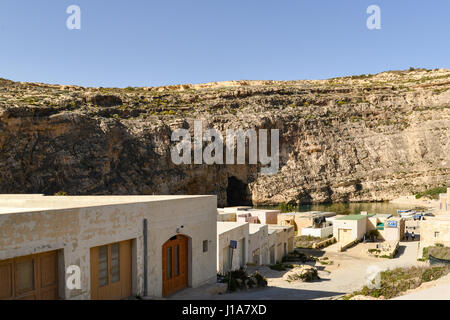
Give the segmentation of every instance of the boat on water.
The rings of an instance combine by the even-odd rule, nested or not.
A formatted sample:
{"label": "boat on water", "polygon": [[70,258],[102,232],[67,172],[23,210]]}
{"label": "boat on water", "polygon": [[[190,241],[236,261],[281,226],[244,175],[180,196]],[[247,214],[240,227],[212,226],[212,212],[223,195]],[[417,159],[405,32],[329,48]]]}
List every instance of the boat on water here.
{"label": "boat on water", "polygon": [[407,210],[397,210],[397,214],[401,217],[406,218],[410,217],[414,217],[415,214],[416,216],[416,211],[411,209]]}

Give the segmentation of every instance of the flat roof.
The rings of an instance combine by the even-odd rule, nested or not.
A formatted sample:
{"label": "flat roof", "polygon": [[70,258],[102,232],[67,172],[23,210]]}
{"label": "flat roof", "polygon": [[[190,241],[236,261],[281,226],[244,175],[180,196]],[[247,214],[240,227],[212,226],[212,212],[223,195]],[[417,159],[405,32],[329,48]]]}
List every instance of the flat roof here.
{"label": "flat roof", "polygon": [[248,222],[217,222],[217,234],[220,234],[249,224]]}
{"label": "flat roof", "polygon": [[336,213],[334,212],[313,211],[312,211],[309,211],[305,212],[296,212],[292,214],[294,214],[298,217],[308,218],[323,217],[329,217],[336,216]]}
{"label": "flat roof", "polygon": [[252,208],[252,209],[247,210],[248,212],[253,213],[279,213],[282,211],[275,209],[256,209]]}
{"label": "flat roof", "polygon": [[16,195],[0,194],[0,214],[9,214],[25,212],[45,211],[92,207],[119,204],[126,204],[152,202],[197,198],[216,197],[208,195],[133,195],[115,196],[55,196],[33,195]]}
{"label": "flat roof", "polygon": [[349,215],[336,218],[335,220],[341,220],[339,221],[346,220],[359,220],[363,219],[374,216],[372,215],[368,215],[352,214],[353,215]]}
{"label": "flat roof", "polygon": [[268,224],[268,229],[271,230],[277,231],[286,230],[293,228],[295,227],[291,225],[289,226],[283,226]]}
{"label": "flat roof", "polygon": [[250,223],[249,226],[249,233],[251,234],[259,232],[259,230],[265,227],[267,225],[263,224],[258,224]]}

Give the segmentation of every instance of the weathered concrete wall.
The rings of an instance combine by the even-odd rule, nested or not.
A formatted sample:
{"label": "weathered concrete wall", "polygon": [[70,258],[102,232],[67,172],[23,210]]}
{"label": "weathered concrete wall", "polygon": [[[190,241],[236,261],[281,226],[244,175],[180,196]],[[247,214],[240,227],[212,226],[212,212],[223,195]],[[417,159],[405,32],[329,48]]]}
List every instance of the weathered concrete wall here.
{"label": "weathered concrete wall", "polygon": [[445,194],[440,194],[440,204],[439,211],[443,213],[447,213],[450,214],[450,188],[447,188],[447,193]]}
{"label": "weathered concrete wall", "polygon": [[224,273],[223,264],[224,258],[223,254],[224,250],[222,249],[229,247],[230,243],[230,240],[238,241],[238,246],[236,250],[233,250],[232,265],[231,269],[233,270],[238,269],[242,263],[241,259],[242,255],[242,249],[240,245],[240,241],[244,239],[245,245],[244,252],[245,257],[248,257],[249,224],[240,222],[217,222],[217,272],[222,274]]}
{"label": "weathered concrete wall", "polygon": [[[384,222],[385,224],[384,231],[383,229],[382,235],[383,233],[383,238],[387,241],[393,242],[400,241],[404,238],[405,230],[405,220],[402,218],[393,217],[393,218],[388,219]],[[397,228],[389,227],[387,227],[388,223],[388,221],[396,221],[397,223]]]}
{"label": "weathered concrete wall", "polygon": [[[161,200],[149,201],[150,196],[133,203],[124,203],[65,209],[49,209],[30,212],[0,213],[0,260],[54,250],[62,250],[64,270],[71,265],[78,265],[81,269],[82,290],[62,289],[65,299],[90,299],[90,248],[126,240],[133,241],[133,294],[142,296],[144,284],[143,220],[148,219],[148,255],[149,259],[148,282],[149,295],[162,296],[162,245],[180,229],[180,233],[190,237],[189,286],[196,287],[205,283],[215,281],[216,273],[216,196],[180,197],[155,197]],[[203,240],[209,240],[209,250],[203,254]],[[64,201],[70,201],[71,196],[65,199],[53,199],[60,207]],[[90,198],[85,199],[78,198],[79,206]],[[97,197],[90,197],[94,203]],[[123,198],[117,202],[125,202]],[[49,206],[45,201],[41,204]],[[65,284],[64,278],[61,284]]]}
{"label": "weathered concrete wall", "polygon": [[[269,254],[268,259],[267,257],[268,262],[266,263],[270,264],[274,264],[276,261],[277,254],[276,250],[277,244],[277,231],[272,230],[269,230],[268,238]],[[274,255],[273,260],[271,260],[270,253],[271,249],[272,250],[274,251]]]}
{"label": "weathered concrete wall", "polygon": [[289,251],[289,248],[293,248],[293,245],[295,229],[294,226],[279,226],[269,225],[269,230],[275,230],[276,238],[275,249],[276,247],[276,260],[280,262],[281,262],[283,257],[284,257],[284,248],[286,245],[286,253],[290,252]]}
{"label": "weathered concrete wall", "polygon": [[328,236],[333,234],[333,226],[326,226],[328,227],[318,228],[302,228],[301,231],[301,235],[304,236],[310,236],[322,238],[328,237]]}
{"label": "weathered concrete wall", "polygon": [[277,215],[277,225],[284,226],[293,225],[296,231],[297,229],[298,231],[295,221],[295,214],[293,213],[281,213]]}
{"label": "weathered concrete wall", "polygon": [[426,247],[433,246],[437,244],[442,244],[445,246],[450,247],[450,216],[445,216],[444,217],[428,218],[420,221],[420,254],[422,253],[422,249]]}
{"label": "weathered concrete wall", "polygon": [[358,220],[334,220],[333,225],[333,234],[335,238],[339,241],[339,229],[351,229],[352,231],[352,239],[354,240],[358,239],[362,239],[366,232],[367,223],[367,219],[362,219]]}
{"label": "weathered concrete wall", "polygon": [[217,214],[217,221],[224,222],[236,222],[236,213],[222,212],[221,212]]}
{"label": "weathered concrete wall", "polygon": [[261,265],[267,263],[268,237],[268,225],[254,224],[249,224],[249,244],[248,257],[247,262],[253,262],[253,252],[259,248],[259,264]]}
{"label": "weathered concrete wall", "polygon": [[277,223],[277,217],[280,212],[279,210],[253,210],[249,212],[254,216],[258,216],[259,219],[262,224],[272,224],[276,225]]}

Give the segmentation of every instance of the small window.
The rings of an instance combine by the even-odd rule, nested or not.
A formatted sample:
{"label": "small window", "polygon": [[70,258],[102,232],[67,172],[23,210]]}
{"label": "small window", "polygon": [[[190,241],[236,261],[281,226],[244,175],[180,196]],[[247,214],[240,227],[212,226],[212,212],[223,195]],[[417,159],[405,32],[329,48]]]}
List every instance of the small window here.
{"label": "small window", "polygon": [[174,275],[175,277],[179,275],[179,245],[176,245],[174,249]]}
{"label": "small window", "polygon": [[166,256],[167,263],[166,270],[166,277],[167,279],[171,279],[172,277],[172,247],[167,247]]}
{"label": "small window", "polygon": [[99,248],[98,253],[98,261],[99,259],[98,266],[98,277],[99,287],[101,287],[105,286],[109,283],[108,274],[108,246],[103,246]]}
{"label": "small window", "polygon": [[118,243],[111,245],[111,277],[112,283],[115,283],[120,281],[120,245],[121,244]]}
{"label": "small window", "polygon": [[203,243],[203,252],[207,252],[208,250],[208,240],[204,240]]}
{"label": "small window", "polygon": [[440,232],[434,232],[434,236],[435,238],[439,238]]}
{"label": "small window", "polygon": [[35,290],[34,271],[34,259],[27,259],[27,260],[20,262],[16,264],[16,268],[17,290],[19,293],[23,293]]}

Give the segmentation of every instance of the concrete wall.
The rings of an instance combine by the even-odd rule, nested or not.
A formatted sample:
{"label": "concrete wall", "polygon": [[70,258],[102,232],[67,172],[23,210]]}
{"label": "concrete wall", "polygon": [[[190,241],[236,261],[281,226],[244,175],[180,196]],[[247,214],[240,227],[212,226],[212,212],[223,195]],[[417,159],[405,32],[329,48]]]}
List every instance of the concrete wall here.
{"label": "concrete wall", "polygon": [[303,228],[307,228],[312,226],[313,224],[313,217],[308,217],[296,215],[295,220],[295,225],[297,229],[295,230],[300,230]]}
{"label": "concrete wall", "polygon": [[442,244],[447,247],[450,247],[450,216],[445,216],[439,217],[434,218],[427,218],[427,220],[420,220],[420,248],[421,246],[420,254],[423,248],[436,245],[437,244]]}
{"label": "concrete wall", "polygon": [[373,216],[367,219],[366,231],[367,233],[373,230],[376,230],[377,228],[377,224],[379,221],[379,219],[377,217]]}
{"label": "concrete wall", "polygon": [[301,231],[301,235],[304,236],[310,236],[324,238],[328,237],[328,236],[333,234],[333,227],[331,224],[331,226],[320,228],[302,228]]}
{"label": "concrete wall", "polygon": [[366,232],[367,223],[367,219],[361,219],[357,220],[334,220],[333,223],[333,234],[337,241],[340,241],[339,236],[339,229],[351,229],[352,231],[352,239],[354,240],[363,238]]}
{"label": "concrete wall", "polygon": [[240,241],[244,239],[245,245],[244,252],[245,250],[244,256],[248,257],[249,224],[244,222],[217,222],[217,249],[216,253],[217,265],[217,273],[223,274],[225,270],[223,268],[224,254],[224,248],[228,248],[230,244],[230,240],[238,241],[238,246],[236,250],[233,250],[232,269],[233,270],[239,269],[241,264],[248,262],[246,261],[242,262],[242,249],[240,245]]}
{"label": "concrete wall", "polygon": [[254,251],[259,249],[259,266],[267,263],[268,238],[268,225],[254,224],[249,224],[249,244],[248,257],[247,261],[253,263],[253,255]]}
{"label": "concrete wall", "polygon": [[277,220],[278,214],[281,212],[278,210],[259,210],[253,209],[248,211],[252,216],[258,216],[259,220],[261,224],[272,224],[276,225],[277,224]]}
{"label": "concrete wall", "polygon": [[275,230],[276,238],[275,244],[276,254],[275,254],[277,262],[281,262],[284,255],[284,248],[286,245],[286,253],[290,253],[289,248],[293,248],[294,236],[294,226],[279,226],[269,225],[269,230]]}
{"label": "concrete wall", "polygon": [[[404,238],[405,230],[405,219],[395,217],[393,218],[388,219],[384,222],[385,224],[384,230],[380,232],[385,240],[388,241],[400,241]],[[388,221],[396,221],[397,223],[397,228],[387,227],[388,223]]]}
{"label": "concrete wall", "polygon": [[217,217],[217,221],[224,222],[236,222],[236,213],[232,212],[218,212]]}
{"label": "concrete wall", "polygon": [[[271,230],[273,231],[269,231],[268,238],[268,251],[267,264],[274,264],[276,263],[277,255],[276,249],[277,245],[277,231]],[[274,254],[273,260],[272,261],[270,255],[271,248],[273,248]]]}
{"label": "concrete wall", "polygon": [[295,230],[297,230],[297,227],[295,223],[295,214],[291,213],[281,213],[277,215],[277,225],[283,226],[287,226],[291,225],[294,226]]}
{"label": "concrete wall", "polygon": [[[216,196],[197,196],[131,197],[49,197],[45,200],[39,200],[39,205],[55,208],[33,211],[0,214],[0,260],[60,249],[63,259],[63,270],[72,265],[78,265],[81,270],[82,290],[70,290],[65,287],[65,279],[61,279],[63,299],[90,299],[90,248],[126,240],[133,240],[133,264],[132,271],[134,295],[142,295],[144,285],[143,220],[148,219],[148,295],[160,297],[162,293],[162,246],[168,239],[177,234],[177,228],[190,239],[189,285],[195,287],[216,281]],[[2,206],[11,206],[15,205],[3,197],[0,201]],[[203,252],[203,240],[209,241],[208,252]],[[55,209],[64,206],[77,206],[79,208]],[[88,203],[100,203],[96,206],[84,207]],[[109,201],[118,203],[105,205]],[[29,201],[28,205],[32,208],[33,204]]]}

